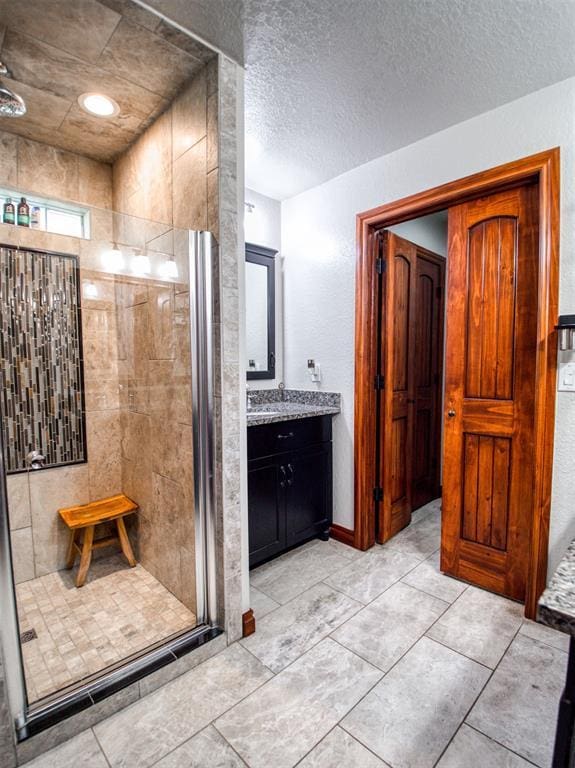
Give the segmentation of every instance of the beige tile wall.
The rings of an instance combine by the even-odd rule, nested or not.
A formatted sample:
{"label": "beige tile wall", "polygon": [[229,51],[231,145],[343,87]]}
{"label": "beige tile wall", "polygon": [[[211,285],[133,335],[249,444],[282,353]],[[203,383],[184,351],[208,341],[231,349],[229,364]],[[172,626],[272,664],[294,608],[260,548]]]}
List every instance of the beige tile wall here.
{"label": "beige tile wall", "polygon": [[137,547],[139,559],[143,566],[195,613],[195,579],[191,378],[189,320],[189,295],[187,285],[134,278],[116,278],[121,400],[121,470],[123,491],[138,503]]}
{"label": "beige tile wall", "polygon": [[[82,284],[93,282],[99,291],[97,300],[83,295],[82,330],[84,344],[87,440],[89,460],[87,464],[53,469],[30,474],[30,484],[26,475],[8,476],[9,512],[16,584],[46,574],[64,567],[67,535],[56,514],[59,507],[82,503],[119,492],[121,488],[119,387],[117,359],[115,293],[113,277],[89,269],[95,242],[0,224],[0,242],[74,254],[80,257]],[[0,132],[0,184],[31,194],[78,203],[91,209],[92,237],[109,244],[113,234],[112,189],[112,166],[40,143]]]}
{"label": "beige tile wall", "polygon": [[197,230],[213,229],[214,234],[217,226],[217,185],[218,141],[217,64],[215,59],[196,74],[182,93],[178,95],[169,109],[113,164],[113,185],[114,207],[118,212],[169,224],[177,228]]}
{"label": "beige tile wall", "polygon": [[[122,481],[125,492],[138,502],[138,548],[141,563],[191,609],[195,611],[195,584],[192,439],[189,319],[189,298],[186,286],[139,280],[117,280],[118,297],[121,385],[126,394],[121,420],[122,448]],[[199,72],[171,106],[113,166],[114,205],[120,213],[150,219],[178,229],[207,229],[209,223],[217,235],[217,188],[210,180],[217,171],[218,144],[217,131],[217,108],[209,118],[209,107],[213,102],[216,66],[213,62]],[[156,237],[155,247],[166,246],[167,232]],[[185,242],[171,244],[176,254],[187,251]],[[182,258],[178,263],[182,280],[186,277],[185,263]],[[138,232],[128,234],[135,245]]]}
{"label": "beige tile wall", "polygon": [[[48,197],[70,201],[91,207],[91,240],[82,240],[0,224],[0,242],[77,254],[80,258],[82,287],[93,282],[99,295],[94,299],[83,293],[82,328],[83,332],[88,465],[47,470],[29,476],[10,476],[8,486],[16,583],[63,568],[67,536],[55,512],[59,507],[90,501],[122,491],[132,495],[142,506],[138,530],[132,530],[145,565],[193,611],[195,596],[193,517],[191,513],[192,480],[190,379],[181,372],[189,369],[189,339],[180,338],[190,300],[181,286],[116,278],[101,271],[101,254],[113,241],[135,248],[181,253],[178,263],[182,280],[187,280],[186,242],[175,243],[172,227],[204,229],[209,225],[217,232],[217,93],[217,66],[215,61],[200,71],[175,101],[113,166],[0,131],[0,184]],[[147,441],[158,434],[156,449],[152,451]],[[187,476],[180,471],[181,461],[190,468]],[[143,458],[142,444],[155,459]],[[163,404],[169,404],[169,413],[163,412]]]}

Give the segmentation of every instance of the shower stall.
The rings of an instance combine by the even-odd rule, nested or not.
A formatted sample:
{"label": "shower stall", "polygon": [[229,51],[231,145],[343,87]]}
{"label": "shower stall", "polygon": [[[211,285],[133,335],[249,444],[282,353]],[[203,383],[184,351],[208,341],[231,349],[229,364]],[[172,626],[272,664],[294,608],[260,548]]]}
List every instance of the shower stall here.
{"label": "shower stall", "polygon": [[240,198],[241,70],[232,62],[136,0],[108,3],[91,0],[62,17],[60,4],[45,4],[43,22],[30,31],[35,4],[21,0],[17,13],[7,14],[0,39],[0,62],[19,76],[12,82],[0,73],[9,107],[22,92],[28,110],[0,111],[0,570],[0,750],[11,749],[10,765],[27,761],[43,750],[41,745],[78,731],[194,665],[242,635],[242,613],[247,609],[246,548],[241,498],[240,360]]}
{"label": "shower stall", "polygon": [[[86,257],[18,245],[0,245],[0,388],[1,392],[0,575],[6,679],[21,738],[31,734],[56,713],[87,697],[92,701],[150,665],[157,669],[191,644],[214,636],[216,616],[214,493],[213,306],[214,242],[210,232],[193,232],[114,212],[109,219],[111,239]],[[137,508],[124,518],[136,565],[128,563],[111,535],[114,523],[105,521],[95,527],[96,543],[83,587],[76,586],[77,568],[68,562],[70,535],[58,510],[79,507],[122,494]]]}

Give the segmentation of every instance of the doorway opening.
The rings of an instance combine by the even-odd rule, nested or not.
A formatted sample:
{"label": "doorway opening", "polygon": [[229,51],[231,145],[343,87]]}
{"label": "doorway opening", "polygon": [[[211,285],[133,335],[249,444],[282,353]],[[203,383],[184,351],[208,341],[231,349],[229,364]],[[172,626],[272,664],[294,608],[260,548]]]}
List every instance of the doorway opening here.
{"label": "doorway opening", "polygon": [[[437,450],[443,458],[443,497],[441,567],[446,573],[525,602],[526,616],[535,617],[537,600],[546,582],[555,393],[558,272],[558,186],[559,150],[555,149],[439,187],[358,215],[358,252],[356,297],[355,506],[354,545],[362,549],[387,540],[410,522],[414,500],[425,500],[442,469]],[[441,377],[439,344],[441,307],[423,313],[424,295],[418,295],[417,274],[423,275],[425,248],[407,236],[418,220],[447,210],[448,240],[446,293],[445,397],[441,406],[440,383],[418,397],[418,368]],[[435,281],[435,302],[442,291],[440,254],[427,253],[428,292]],[[426,360],[418,356],[417,334],[428,333],[433,326],[434,348],[425,350]],[[434,408],[442,414],[432,431]],[[416,317],[426,315],[427,327]]]}

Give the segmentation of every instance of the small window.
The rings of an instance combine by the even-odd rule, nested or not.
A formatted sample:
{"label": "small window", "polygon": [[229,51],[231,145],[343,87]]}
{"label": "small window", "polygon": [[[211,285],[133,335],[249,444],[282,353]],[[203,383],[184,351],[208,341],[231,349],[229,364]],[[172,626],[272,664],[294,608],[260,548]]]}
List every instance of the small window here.
{"label": "small window", "polygon": [[5,223],[12,223],[6,221],[4,204],[10,199],[16,208],[16,222],[18,202],[24,197],[29,207],[29,228],[57,234],[87,239],[89,238],[89,214],[88,210],[63,203],[50,201],[34,197],[29,197],[25,193],[3,189],[0,189],[0,222]]}

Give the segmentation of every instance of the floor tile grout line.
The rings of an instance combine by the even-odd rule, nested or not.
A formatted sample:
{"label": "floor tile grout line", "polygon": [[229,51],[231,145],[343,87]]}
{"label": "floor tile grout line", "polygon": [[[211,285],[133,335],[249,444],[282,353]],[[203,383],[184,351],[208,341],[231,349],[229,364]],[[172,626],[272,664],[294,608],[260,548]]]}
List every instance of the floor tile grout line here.
{"label": "floor tile grout line", "polygon": [[[252,690],[240,698],[220,713],[213,718],[197,731],[174,747],[170,752],[172,752],[187,741],[210,725],[215,725],[215,721],[224,715],[277,676],[277,675],[252,654],[249,654],[262,666],[273,675],[263,681]],[[125,712],[139,703],[144,700],[146,696],[137,699],[126,707],[114,713],[100,722],[105,722],[111,718]],[[166,685],[174,682],[189,673],[199,668],[220,654],[215,654],[215,656],[207,659],[181,675],[167,682]],[[239,646],[239,641],[234,641],[219,653],[224,653],[227,649],[236,645],[247,651],[243,646]],[[157,690],[165,686],[160,686],[146,695],[152,696]],[[97,723],[91,728],[95,729],[100,723]],[[164,755],[155,762],[159,762],[166,755]]]}
{"label": "floor tile grout line", "polygon": [[239,758],[241,762],[241,764],[247,766],[247,768],[251,768],[251,764],[236,750],[232,743],[228,741],[228,740],[225,736],[216,725],[214,720],[210,725],[212,726],[225,742]]}
{"label": "floor tile grout line", "polygon": [[[91,731],[102,755],[103,755],[104,759],[109,767],[110,768],[112,768],[111,763],[100,742],[94,729],[93,725],[89,730]],[[62,742],[65,743],[67,742]]]}
{"label": "floor tile grout line", "polygon": [[[285,606],[288,606],[296,600],[302,597],[307,593],[321,584],[326,586],[327,588],[337,592],[353,602],[357,603],[359,606],[358,611],[364,607],[361,602],[341,592],[323,581],[315,583],[294,597],[288,602],[280,605],[276,608],[264,615],[259,621],[263,623],[266,618]],[[239,642],[243,645],[243,641],[249,638],[241,638]],[[257,632],[257,623],[256,625],[256,634]],[[256,622],[258,621],[256,616]]]}
{"label": "floor tile grout line", "polygon": [[[404,580],[404,576],[400,581],[410,587],[411,587],[428,596],[447,603],[450,608],[458,598],[467,590],[470,585],[466,585],[460,594],[455,597],[453,601],[449,601],[420,587],[421,586],[416,586]],[[445,575],[440,572],[440,575]],[[451,578],[450,576],[445,578]],[[405,576],[409,575],[410,572]]]}
{"label": "floor tile grout line", "polygon": [[[521,625],[515,633],[493,671],[493,672],[486,684],[485,688],[505,658],[511,646],[520,634]],[[463,722],[468,726],[473,728],[487,737],[498,743],[498,741],[488,734],[483,732],[478,728],[467,722],[467,718],[471,712],[468,712]],[[538,641],[527,636],[526,639],[537,643]],[[515,752],[511,750],[503,744],[500,745],[504,747],[510,751]],[[515,753],[522,757],[524,756],[519,753]],[[532,762],[529,759],[528,762]],[[542,768],[539,765],[538,768]]]}
{"label": "floor tile grout line", "polygon": [[[438,764],[464,723],[468,726],[467,719],[473,709],[478,702],[480,697],[493,677],[495,673],[516,637],[519,632],[520,626],[514,634],[500,658],[495,667],[492,669],[484,684],[465,714],[458,727],[445,747],[438,759],[434,765],[435,768]],[[486,736],[488,734],[482,734]]]}
{"label": "floor tile grout line", "polygon": [[458,730],[464,725],[479,734],[493,742],[507,751],[515,755],[529,764],[535,768],[543,768],[540,766],[536,763],[522,755],[515,750],[507,746],[496,739],[494,737],[487,734],[482,731],[476,726],[464,721]]}

